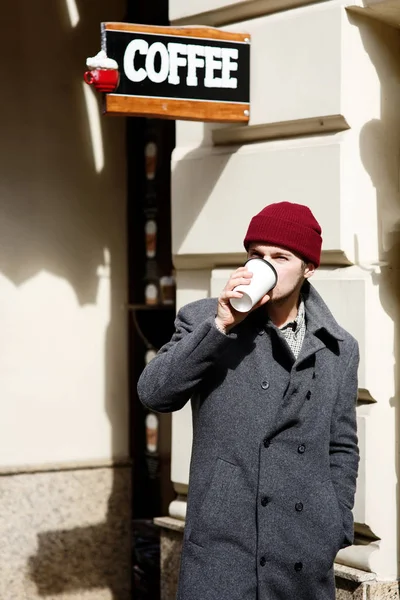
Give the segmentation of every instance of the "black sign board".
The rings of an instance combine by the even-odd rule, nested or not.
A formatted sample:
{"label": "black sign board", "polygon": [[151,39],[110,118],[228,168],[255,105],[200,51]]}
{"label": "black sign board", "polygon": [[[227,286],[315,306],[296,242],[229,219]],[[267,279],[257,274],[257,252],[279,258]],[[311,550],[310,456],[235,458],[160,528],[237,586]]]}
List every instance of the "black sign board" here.
{"label": "black sign board", "polygon": [[102,48],[110,59],[117,61],[120,76],[118,88],[112,93],[106,94],[106,113],[139,115],[165,118],[228,122],[249,121],[250,67],[250,37],[246,34],[240,34],[207,28],[191,28],[157,27],[119,23],[103,23],[102,28]]}

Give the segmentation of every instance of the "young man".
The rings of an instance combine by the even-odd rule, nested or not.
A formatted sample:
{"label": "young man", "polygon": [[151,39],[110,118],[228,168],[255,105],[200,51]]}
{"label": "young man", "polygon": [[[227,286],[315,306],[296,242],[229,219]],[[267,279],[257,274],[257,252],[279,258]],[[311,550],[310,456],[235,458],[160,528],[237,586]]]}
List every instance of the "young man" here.
{"label": "young man", "polygon": [[175,334],[143,372],[138,387],[141,401],[151,409],[162,412],[178,410],[191,398],[193,413],[193,442],[187,514],[182,556],[178,600],[333,600],[335,596],[333,561],[338,550],[351,544],[353,539],[353,506],[359,457],[358,453],[355,410],[357,389],[358,344],[338,323],[309,281],[320,261],[321,229],[308,207],[284,202],[267,206],[251,220],[244,243],[250,257],[259,256],[271,262],[278,272],[278,284],[249,314],[238,313],[230,306],[229,299],[240,294],[232,288],[250,281],[251,273],[243,266],[234,272],[218,299],[206,299],[187,305],[178,312]]}

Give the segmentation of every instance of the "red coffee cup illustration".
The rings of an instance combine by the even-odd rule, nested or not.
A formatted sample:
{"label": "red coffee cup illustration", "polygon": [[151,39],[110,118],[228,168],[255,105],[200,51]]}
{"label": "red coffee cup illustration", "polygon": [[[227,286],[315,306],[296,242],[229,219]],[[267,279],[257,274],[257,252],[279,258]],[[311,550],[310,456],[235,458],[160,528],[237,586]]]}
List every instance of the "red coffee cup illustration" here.
{"label": "red coffee cup illustration", "polygon": [[114,69],[106,69],[98,68],[84,72],[84,79],[87,84],[94,86],[96,90],[100,92],[109,93],[115,90],[119,83],[119,74],[118,70]]}

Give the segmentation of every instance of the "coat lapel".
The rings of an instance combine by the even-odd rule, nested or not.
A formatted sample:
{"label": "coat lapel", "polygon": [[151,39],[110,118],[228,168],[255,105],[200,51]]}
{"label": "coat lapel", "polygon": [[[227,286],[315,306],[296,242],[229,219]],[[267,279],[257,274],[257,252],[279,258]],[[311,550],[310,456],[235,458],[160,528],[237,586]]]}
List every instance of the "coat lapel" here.
{"label": "coat lapel", "polygon": [[306,334],[304,339],[303,344],[298,357],[295,363],[295,368],[297,371],[301,371],[305,369],[313,356],[319,351],[326,348],[326,344],[318,337],[312,333],[306,330]]}
{"label": "coat lapel", "polygon": [[249,386],[254,379],[272,378],[283,392],[280,403],[275,404],[275,417],[270,424],[274,436],[302,422],[310,407],[316,401],[315,384],[317,357],[321,352],[339,352],[338,340],[343,339],[343,331],[336,322],[321,297],[309,283],[305,282],[302,292],[305,301],[307,328],[300,354],[296,360],[280,330],[268,320],[266,312],[262,309],[255,311],[239,325],[237,331],[241,341],[240,345],[243,352],[250,355],[245,349],[250,345],[257,352],[252,358],[252,368],[249,372]]}
{"label": "coat lapel", "polygon": [[[316,400],[315,387],[317,356],[321,351],[339,353],[338,340],[343,339],[343,331],[336,322],[329,310],[317,292],[309,283],[305,282],[302,292],[305,300],[307,327],[305,336],[301,350],[296,362],[292,356],[292,364],[290,368],[290,380],[282,399],[282,404],[277,416],[275,435],[302,423],[309,409]],[[286,342],[282,339],[276,340],[281,349]],[[279,332],[275,332],[277,338],[281,337]],[[273,341],[274,337],[271,331]]]}

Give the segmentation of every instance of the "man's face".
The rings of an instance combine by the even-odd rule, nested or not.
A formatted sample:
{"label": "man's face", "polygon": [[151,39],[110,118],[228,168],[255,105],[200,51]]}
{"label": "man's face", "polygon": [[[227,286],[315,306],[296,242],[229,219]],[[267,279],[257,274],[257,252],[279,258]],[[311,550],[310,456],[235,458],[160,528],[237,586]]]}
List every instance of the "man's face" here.
{"label": "man's face", "polygon": [[266,245],[255,243],[251,243],[248,252],[248,258],[258,257],[268,261],[275,267],[278,275],[278,281],[276,286],[270,293],[270,302],[282,302],[294,294],[298,293],[304,281],[313,275],[315,268],[312,263],[304,263],[302,259],[297,255],[288,250],[281,247]]}

